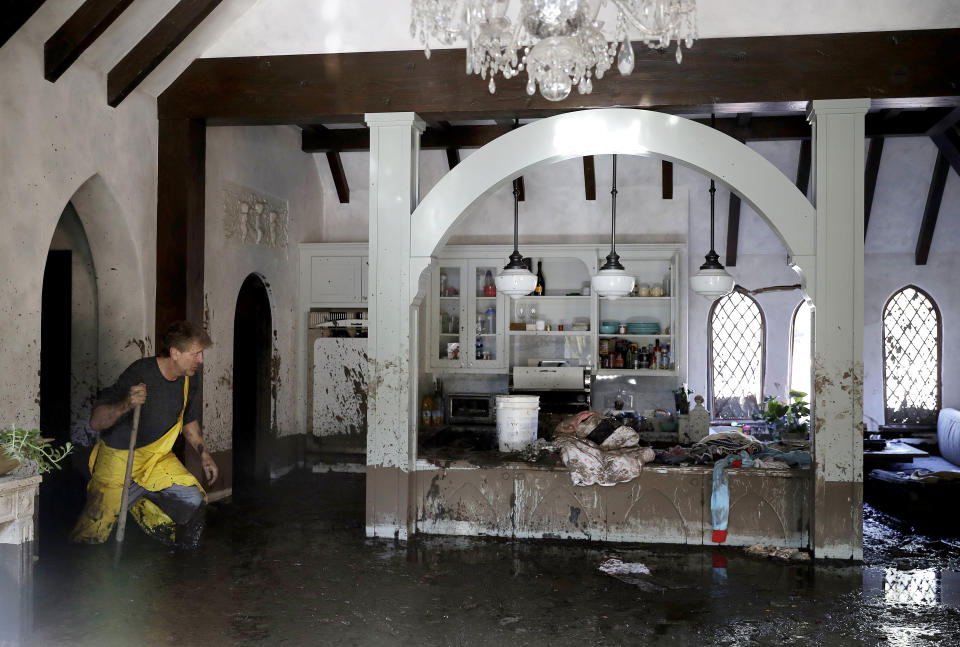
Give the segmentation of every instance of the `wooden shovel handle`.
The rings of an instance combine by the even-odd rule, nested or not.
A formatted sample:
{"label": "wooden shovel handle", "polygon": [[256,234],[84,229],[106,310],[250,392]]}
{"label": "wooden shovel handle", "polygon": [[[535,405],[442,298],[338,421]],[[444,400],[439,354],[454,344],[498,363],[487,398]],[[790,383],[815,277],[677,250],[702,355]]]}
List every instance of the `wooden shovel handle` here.
{"label": "wooden shovel handle", "polygon": [[127,461],[123,486],[120,512],[116,534],[116,540],[118,543],[124,540],[125,529],[129,499],[129,493],[132,476],[132,471],[141,409],[141,405],[137,405],[134,409],[132,427],[130,438]]}

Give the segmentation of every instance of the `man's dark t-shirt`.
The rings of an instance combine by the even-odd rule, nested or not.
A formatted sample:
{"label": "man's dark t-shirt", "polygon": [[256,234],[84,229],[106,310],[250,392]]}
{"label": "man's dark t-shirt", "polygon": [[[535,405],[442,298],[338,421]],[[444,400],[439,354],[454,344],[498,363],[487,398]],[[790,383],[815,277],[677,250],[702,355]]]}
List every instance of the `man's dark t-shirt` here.
{"label": "man's dark t-shirt", "polygon": [[[118,403],[127,397],[132,386],[143,382],[146,386],[147,394],[146,401],[141,410],[136,446],[141,447],[156,441],[175,424],[183,406],[184,376],[170,382],[161,373],[156,357],[148,357],[136,361],[121,374],[116,383],[102,391],[94,406]],[[101,436],[107,446],[118,449],[128,449],[133,416],[132,410],[123,416],[111,427],[101,432]],[[199,379],[199,375],[190,378],[187,404],[183,421],[185,425],[199,418],[199,404],[197,394]]]}

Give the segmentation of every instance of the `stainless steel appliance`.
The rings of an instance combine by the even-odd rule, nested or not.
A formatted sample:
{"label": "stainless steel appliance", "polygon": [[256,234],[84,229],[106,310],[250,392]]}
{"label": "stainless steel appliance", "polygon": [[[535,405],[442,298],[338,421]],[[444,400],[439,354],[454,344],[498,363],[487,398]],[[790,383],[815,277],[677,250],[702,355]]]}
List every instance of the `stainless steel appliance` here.
{"label": "stainless steel appliance", "polygon": [[589,410],[591,405],[590,391],[591,375],[588,367],[558,366],[556,361],[544,360],[535,367],[513,367],[510,388],[510,394],[537,395],[540,399],[539,403],[541,415],[562,415]]}

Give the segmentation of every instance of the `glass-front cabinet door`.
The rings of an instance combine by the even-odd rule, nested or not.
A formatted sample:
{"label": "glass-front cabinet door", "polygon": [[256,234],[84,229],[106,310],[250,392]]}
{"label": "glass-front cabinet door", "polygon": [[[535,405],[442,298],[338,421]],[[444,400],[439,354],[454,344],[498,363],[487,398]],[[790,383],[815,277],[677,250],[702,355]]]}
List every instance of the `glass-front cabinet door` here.
{"label": "glass-front cabinet door", "polygon": [[430,364],[433,369],[495,369],[504,367],[504,314],[500,305],[503,300],[497,295],[494,280],[500,266],[492,260],[454,260],[442,259],[433,271],[431,306],[431,339]]}
{"label": "glass-front cabinet door", "polygon": [[494,282],[494,278],[500,268],[497,264],[487,261],[469,261],[469,274],[471,281],[469,288],[468,311],[468,319],[465,331],[469,348],[469,357],[465,357],[464,366],[475,368],[496,368],[503,365],[503,323],[504,319]]}
{"label": "glass-front cabinet door", "polygon": [[432,333],[430,337],[433,341],[433,347],[431,353],[431,366],[438,368],[459,368],[462,364],[462,340],[463,316],[464,280],[466,276],[464,262],[442,262],[433,271],[431,304],[432,320]]}

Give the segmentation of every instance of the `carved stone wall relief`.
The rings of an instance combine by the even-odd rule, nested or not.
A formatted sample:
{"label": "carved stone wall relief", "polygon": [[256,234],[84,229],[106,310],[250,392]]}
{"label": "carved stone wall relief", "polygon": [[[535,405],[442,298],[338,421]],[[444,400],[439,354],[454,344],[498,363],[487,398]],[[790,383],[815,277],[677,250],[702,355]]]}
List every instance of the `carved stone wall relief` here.
{"label": "carved stone wall relief", "polygon": [[250,244],[273,248],[287,248],[289,241],[289,210],[286,201],[242,186],[227,182],[223,188],[224,206],[224,234],[226,239],[233,239],[242,245]]}

